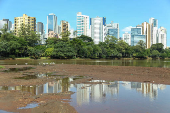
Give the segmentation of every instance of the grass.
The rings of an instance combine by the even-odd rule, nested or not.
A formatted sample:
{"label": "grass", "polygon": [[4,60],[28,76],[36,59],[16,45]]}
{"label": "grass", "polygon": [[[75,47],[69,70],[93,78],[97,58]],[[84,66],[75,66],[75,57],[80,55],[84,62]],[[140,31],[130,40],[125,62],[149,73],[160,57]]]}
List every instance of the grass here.
{"label": "grass", "polygon": [[0,69],[5,68],[4,66],[0,66]]}

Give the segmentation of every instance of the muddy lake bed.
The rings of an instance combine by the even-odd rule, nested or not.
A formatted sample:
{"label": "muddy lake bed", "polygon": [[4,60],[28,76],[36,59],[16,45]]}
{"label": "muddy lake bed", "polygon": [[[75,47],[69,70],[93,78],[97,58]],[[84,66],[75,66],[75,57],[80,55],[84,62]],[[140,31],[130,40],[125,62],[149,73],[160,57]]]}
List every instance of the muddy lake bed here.
{"label": "muddy lake bed", "polygon": [[[0,112],[5,113],[43,113],[41,112],[52,113],[60,112],[67,113],[104,113],[102,112],[111,113],[170,113],[170,100],[169,96],[170,92],[170,69],[169,60],[153,61],[136,61],[122,60],[118,61],[108,60],[89,60],[85,61],[81,60],[37,60],[33,61],[23,60],[19,61],[15,60],[11,60],[11,62],[8,60],[4,61],[0,61],[0,65],[4,66],[6,68],[0,69]],[[135,65],[140,64],[139,67]]]}

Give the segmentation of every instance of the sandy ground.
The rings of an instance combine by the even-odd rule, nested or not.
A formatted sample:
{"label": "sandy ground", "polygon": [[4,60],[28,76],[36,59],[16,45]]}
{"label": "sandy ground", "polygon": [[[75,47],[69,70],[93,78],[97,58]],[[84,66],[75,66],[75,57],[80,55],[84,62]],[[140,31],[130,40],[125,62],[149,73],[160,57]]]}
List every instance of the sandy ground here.
{"label": "sandy ground", "polygon": [[[30,85],[38,85],[43,84],[47,82],[53,81],[53,79],[51,78],[44,78],[27,80],[19,79],[14,79],[15,77],[19,77],[23,76],[23,73],[33,72],[38,73],[48,73],[52,72],[56,74],[57,75],[78,76],[87,76],[91,78],[89,79],[102,80],[108,80],[113,81],[117,80],[122,81],[126,81],[145,82],[163,84],[170,84],[170,69],[168,68],[143,67],[123,66],[116,66],[84,65],[78,65],[60,64],[57,64],[53,65],[40,66],[24,65],[4,65],[5,69],[0,69],[0,86],[16,86],[21,85],[25,86]],[[0,110],[4,110],[10,112],[31,113],[76,113],[76,111],[74,107],[70,106],[68,102],[71,97],[72,92],[68,92],[66,91],[61,93],[55,94],[48,94],[34,95],[30,93],[26,92],[14,91],[1,90],[0,93]],[[28,67],[34,67],[35,69],[28,70],[21,72],[1,72],[9,68],[15,68]],[[23,107],[32,102],[36,102],[39,103],[39,106],[31,109],[23,109],[21,110],[17,108],[22,107]],[[76,80],[78,81],[74,81],[74,83],[86,82],[86,80]]]}

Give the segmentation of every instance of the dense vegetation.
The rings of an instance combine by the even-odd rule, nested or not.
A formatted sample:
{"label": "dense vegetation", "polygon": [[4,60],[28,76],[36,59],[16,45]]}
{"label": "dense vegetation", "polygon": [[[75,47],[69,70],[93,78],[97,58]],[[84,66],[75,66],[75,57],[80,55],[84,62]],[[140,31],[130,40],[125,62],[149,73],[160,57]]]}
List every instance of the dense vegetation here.
{"label": "dense vegetation", "polygon": [[69,40],[69,34],[70,36],[70,32],[62,33],[61,34],[62,39],[52,38],[48,38],[46,42],[46,45],[39,45],[39,35],[35,32],[30,30],[30,27],[26,25],[22,25],[17,36],[16,36],[12,33],[7,32],[7,26],[5,25],[3,29],[1,29],[2,33],[0,35],[0,58],[8,58],[23,57],[27,57],[29,56],[30,58],[37,59],[41,57],[41,56],[54,58],[61,59],[83,58],[133,58],[131,57],[136,58],[144,59],[148,57],[157,58],[161,58],[163,59],[167,57],[170,58],[170,49],[163,49],[163,44],[161,43],[153,44],[150,49],[145,49],[145,44],[143,41],[139,41],[137,45],[135,46],[130,46],[122,40],[118,41],[116,37],[110,36],[106,36],[105,38],[105,42],[100,42],[100,43],[96,45],[93,41],[91,37],[85,36],[83,35],[72,40]]}

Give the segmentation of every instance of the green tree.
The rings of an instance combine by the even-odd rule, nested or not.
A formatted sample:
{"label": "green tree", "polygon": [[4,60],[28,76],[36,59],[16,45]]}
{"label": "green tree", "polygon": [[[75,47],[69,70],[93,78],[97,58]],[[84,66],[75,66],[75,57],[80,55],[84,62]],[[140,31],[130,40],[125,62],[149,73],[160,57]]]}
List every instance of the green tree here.
{"label": "green tree", "polygon": [[93,39],[90,37],[83,35],[80,36],[76,38],[83,40],[81,41],[85,42],[93,42]]}
{"label": "green tree", "polygon": [[69,58],[67,59],[71,58],[74,58],[75,54],[75,51],[71,44],[68,42],[61,42],[63,41],[59,42],[58,43],[54,45],[54,49],[52,54],[51,57],[52,58],[66,59]]}
{"label": "green tree", "polygon": [[35,31],[31,31],[30,25],[25,24],[21,24],[21,27],[20,27],[18,35],[19,37],[23,37],[26,42],[27,42],[28,46],[31,46],[32,47],[36,45],[36,43],[37,45],[39,40],[40,42],[40,36],[38,33],[37,35]]}
{"label": "green tree", "polygon": [[153,50],[151,55],[152,59],[153,57],[154,59],[159,57],[160,55],[160,54],[158,50]]}
{"label": "green tree", "polygon": [[64,32],[61,32],[60,36],[61,36],[63,41],[69,41],[69,37],[71,33],[68,31]]}

